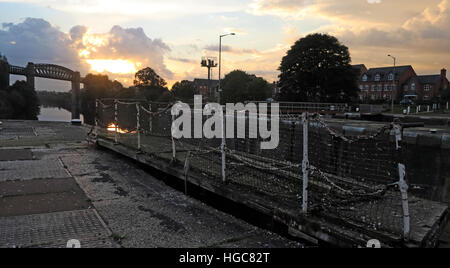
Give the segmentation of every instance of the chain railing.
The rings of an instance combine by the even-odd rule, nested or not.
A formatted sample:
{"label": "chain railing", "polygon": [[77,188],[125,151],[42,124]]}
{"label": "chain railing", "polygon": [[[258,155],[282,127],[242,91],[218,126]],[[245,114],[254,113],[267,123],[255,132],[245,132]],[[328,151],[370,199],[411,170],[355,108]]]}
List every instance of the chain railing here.
{"label": "chain railing", "polygon": [[[375,232],[379,231],[408,239],[410,232],[407,187],[405,176],[405,167],[401,160],[401,126],[394,124],[385,125],[372,134],[357,136],[345,136],[332,127],[319,114],[287,115],[280,115],[279,138],[279,146],[271,150],[261,150],[261,143],[267,141],[254,134],[259,130],[250,128],[250,120],[256,120],[261,124],[261,117],[257,114],[231,114],[222,115],[222,123],[229,116],[235,116],[235,138],[229,137],[207,139],[192,128],[190,138],[175,139],[172,135],[172,122],[178,118],[170,113],[173,104],[141,101],[97,100],[95,135],[149,155],[158,160],[164,161],[185,173],[186,193],[188,177],[194,176],[224,188],[232,186],[254,194],[281,208],[291,209],[340,221]],[[201,123],[203,127],[210,117],[203,114],[202,110],[191,110],[191,126]],[[245,135],[237,137],[237,128],[245,126]],[[270,119],[265,118],[264,122],[269,123]],[[224,122],[222,130],[226,134]]]}

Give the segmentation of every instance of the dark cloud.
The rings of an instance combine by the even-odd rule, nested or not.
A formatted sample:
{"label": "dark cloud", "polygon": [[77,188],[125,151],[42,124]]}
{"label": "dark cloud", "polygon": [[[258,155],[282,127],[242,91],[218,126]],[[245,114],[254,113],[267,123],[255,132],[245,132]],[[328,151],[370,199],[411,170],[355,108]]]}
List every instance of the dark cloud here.
{"label": "dark cloud", "polygon": [[23,65],[30,61],[37,62],[61,64],[73,68],[80,68],[80,64],[77,51],[72,46],[72,41],[70,37],[48,22],[42,19],[28,18],[22,22],[17,24],[7,23],[2,24],[2,28],[0,31],[0,51],[8,57],[12,64],[18,64]]}

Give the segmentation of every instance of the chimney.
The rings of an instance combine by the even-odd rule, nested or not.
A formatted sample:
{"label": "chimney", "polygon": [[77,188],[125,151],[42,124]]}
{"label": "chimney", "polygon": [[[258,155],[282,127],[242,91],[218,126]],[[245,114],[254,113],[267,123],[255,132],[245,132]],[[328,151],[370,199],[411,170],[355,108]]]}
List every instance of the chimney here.
{"label": "chimney", "polygon": [[447,70],[445,68],[441,70],[441,78],[445,79],[446,77]]}

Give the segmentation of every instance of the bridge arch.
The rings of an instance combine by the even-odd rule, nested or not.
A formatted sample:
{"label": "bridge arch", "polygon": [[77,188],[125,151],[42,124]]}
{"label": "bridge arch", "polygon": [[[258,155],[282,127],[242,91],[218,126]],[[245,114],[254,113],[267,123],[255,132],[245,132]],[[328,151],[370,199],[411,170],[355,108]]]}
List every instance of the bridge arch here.
{"label": "bridge arch", "polygon": [[79,72],[73,71],[65,67],[57,65],[51,64],[35,64],[31,62],[25,67],[15,66],[8,64],[8,85],[9,83],[9,75],[21,75],[26,76],[27,83],[34,89],[35,87],[35,77],[44,78],[58,80],[68,81],[72,83],[72,122],[77,122],[80,118],[80,84],[82,80]]}

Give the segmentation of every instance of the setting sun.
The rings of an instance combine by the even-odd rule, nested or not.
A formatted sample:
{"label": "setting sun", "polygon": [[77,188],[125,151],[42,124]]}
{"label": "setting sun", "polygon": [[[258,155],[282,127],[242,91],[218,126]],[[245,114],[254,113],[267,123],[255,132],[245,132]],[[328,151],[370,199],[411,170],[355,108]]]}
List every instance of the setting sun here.
{"label": "setting sun", "polygon": [[132,61],[119,59],[115,60],[90,59],[85,61],[91,66],[91,70],[99,73],[108,72],[116,74],[129,74],[137,72],[137,67],[141,64],[130,62]]}

